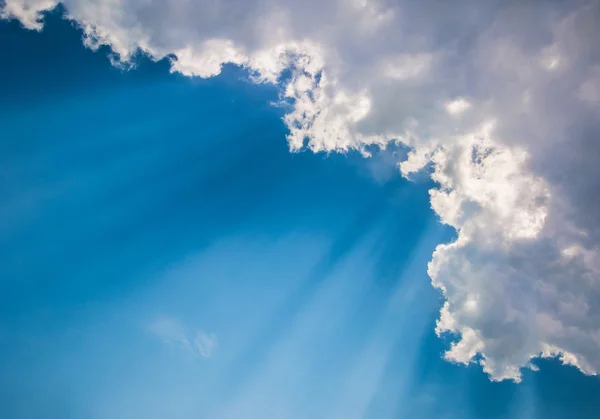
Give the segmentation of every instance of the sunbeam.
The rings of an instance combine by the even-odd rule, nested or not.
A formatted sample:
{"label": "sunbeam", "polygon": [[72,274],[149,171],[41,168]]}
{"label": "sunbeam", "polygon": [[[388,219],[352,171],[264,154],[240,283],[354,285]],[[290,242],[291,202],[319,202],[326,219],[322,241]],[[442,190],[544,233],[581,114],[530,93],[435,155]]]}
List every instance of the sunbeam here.
{"label": "sunbeam", "polygon": [[597,6],[586,0],[561,5],[530,2],[437,2],[314,0],[110,1],[0,0],[0,186],[0,419],[596,419],[600,410],[600,380],[590,374],[598,371],[598,256],[595,191],[595,113],[598,58],[588,40],[597,38]]}

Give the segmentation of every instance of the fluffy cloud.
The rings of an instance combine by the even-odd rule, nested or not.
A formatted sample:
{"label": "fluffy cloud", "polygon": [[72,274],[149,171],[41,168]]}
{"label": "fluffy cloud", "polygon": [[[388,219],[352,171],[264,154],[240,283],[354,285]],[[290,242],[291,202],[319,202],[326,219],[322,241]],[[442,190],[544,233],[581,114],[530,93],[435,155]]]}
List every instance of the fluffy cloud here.
{"label": "fluffy cloud", "polygon": [[[412,148],[407,160],[399,163],[404,176],[427,169],[440,186],[431,191],[431,205],[442,221],[458,229],[456,242],[439,245],[429,266],[429,275],[446,298],[437,327],[438,333],[454,333],[456,340],[445,357],[460,363],[479,362],[493,379],[520,379],[520,370],[538,356],[555,356],[591,375],[600,371],[600,231],[598,187],[600,176],[600,120],[598,113],[600,98],[600,2],[594,0],[552,1],[495,1],[315,0],[63,0],[69,18],[81,25],[87,46],[110,45],[119,63],[129,62],[139,49],[156,59],[171,57],[172,70],[190,76],[210,77],[218,74],[224,62],[245,66],[256,82],[280,83],[283,98],[294,105],[285,118],[291,150],[335,151],[360,150],[367,156],[367,146],[400,142]],[[43,25],[42,12],[57,5],[54,0],[5,0],[2,16],[19,19],[25,27],[40,30]]]}

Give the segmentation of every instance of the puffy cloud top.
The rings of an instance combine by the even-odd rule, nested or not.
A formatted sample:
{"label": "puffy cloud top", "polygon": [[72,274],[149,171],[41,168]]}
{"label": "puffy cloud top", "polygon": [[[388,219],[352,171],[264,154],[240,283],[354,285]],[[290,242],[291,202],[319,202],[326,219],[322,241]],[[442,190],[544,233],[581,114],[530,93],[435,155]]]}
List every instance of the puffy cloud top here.
{"label": "puffy cloud top", "polygon": [[[447,298],[437,325],[437,333],[454,333],[456,340],[445,357],[460,363],[479,362],[492,379],[520,379],[520,369],[537,356],[555,356],[591,375],[600,371],[600,201],[597,196],[600,173],[600,2],[595,0],[510,1],[302,0],[63,0],[68,17],[83,29],[87,46],[110,45],[116,63],[128,63],[139,49],[155,59],[170,57],[172,70],[190,76],[210,77],[219,74],[223,63],[233,63],[246,67],[256,82],[279,83],[283,97],[294,105],[285,118],[291,150],[335,151],[360,150],[367,156],[367,146],[398,142],[412,148],[407,160],[398,163],[403,176],[426,169],[440,186],[431,191],[431,205],[442,221],[458,229],[456,242],[439,245],[428,268],[433,283]],[[57,6],[57,0],[5,0],[2,17],[19,19],[26,28],[40,30],[43,26],[43,12]]]}

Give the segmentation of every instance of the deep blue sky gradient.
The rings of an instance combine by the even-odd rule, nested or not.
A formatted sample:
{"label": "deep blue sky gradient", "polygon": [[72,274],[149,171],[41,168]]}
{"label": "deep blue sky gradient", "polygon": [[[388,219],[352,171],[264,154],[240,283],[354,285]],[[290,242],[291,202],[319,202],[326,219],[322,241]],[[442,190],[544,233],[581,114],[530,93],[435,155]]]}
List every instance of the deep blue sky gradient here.
{"label": "deep blue sky gradient", "polygon": [[[552,361],[540,361],[541,372],[525,372],[523,384],[490,382],[478,366],[455,366],[440,359],[450,339],[438,339],[433,332],[442,297],[430,286],[425,267],[436,244],[451,239],[453,231],[440,225],[428,204],[429,182],[402,180],[393,165],[403,150],[390,150],[366,160],[356,154],[288,153],[282,117],[286,106],[272,106],[278,95],[274,86],[254,86],[240,68],[226,67],[220,76],[207,81],[169,73],[168,63],[138,58],[136,70],[124,71],[111,66],[105,48],[95,53],[82,47],[80,31],[53,12],[42,33],[26,31],[15,22],[0,22],[0,291],[0,418],[255,418],[597,418],[600,413],[600,381]],[[217,350],[206,360],[164,343],[149,330],[152,323],[167,316],[191,329],[214,333],[219,339]]]}

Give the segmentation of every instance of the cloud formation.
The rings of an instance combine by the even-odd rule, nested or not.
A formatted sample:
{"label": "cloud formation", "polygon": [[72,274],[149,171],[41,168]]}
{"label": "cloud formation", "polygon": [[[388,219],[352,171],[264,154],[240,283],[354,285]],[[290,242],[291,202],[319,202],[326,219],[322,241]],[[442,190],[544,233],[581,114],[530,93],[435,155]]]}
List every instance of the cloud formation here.
{"label": "cloud formation", "polygon": [[[439,245],[428,268],[433,283],[447,298],[437,326],[438,333],[452,333],[457,338],[445,358],[460,363],[479,362],[492,379],[520,379],[520,369],[539,356],[555,356],[589,374],[600,372],[600,230],[598,188],[600,152],[600,2],[596,0],[505,1],[309,0],[64,0],[67,16],[83,29],[87,46],[111,45],[116,63],[130,63],[139,49],[155,59],[170,58],[173,70],[189,76],[212,77],[228,62],[246,67],[255,81],[281,84],[283,99],[293,104],[286,117],[290,150],[337,151],[360,150],[368,157],[367,146],[398,142],[412,148],[407,160],[398,164],[404,176],[426,169],[440,186],[431,191],[431,205],[442,221],[458,229],[456,242]],[[42,12],[56,7],[56,0],[5,0],[2,17],[19,19],[26,28],[40,30],[43,26]]]}
{"label": "cloud formation", "polygon": [[218,345],[218,340],[215,334],[209,333],[199,330],[191,334],[187,331],[185,325],[180,321],[176,319],[168,317],[161,317],[151,324],[149,328],[152,333],[165,344],[176,348],[190,354],[201,357],[206,358],[210,357],[214,352]]}

